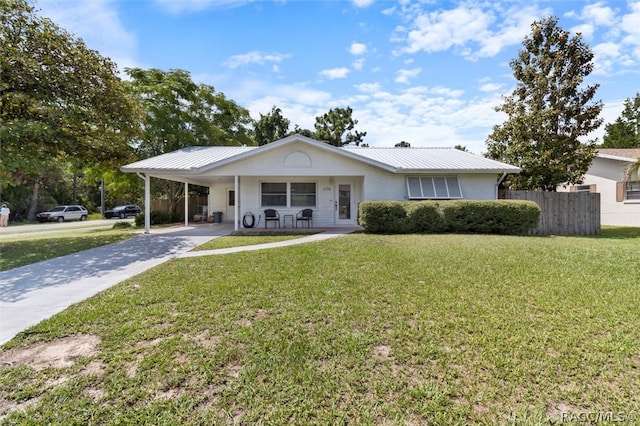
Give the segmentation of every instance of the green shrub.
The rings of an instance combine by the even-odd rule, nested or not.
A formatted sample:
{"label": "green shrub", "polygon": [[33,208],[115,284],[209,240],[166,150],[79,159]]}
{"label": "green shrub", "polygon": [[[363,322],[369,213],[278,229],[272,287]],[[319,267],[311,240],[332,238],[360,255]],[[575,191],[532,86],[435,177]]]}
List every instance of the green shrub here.
{"label": "green shrub", "polygon": [[403,233],[412,232],[408,223],[406,210],[402,202],[396,201],[365,201],[359,204],[359,222],[368,232],[377,233]]}
{"label": "green shrub", "polygon": [[[178,214],[173,214],[169,212],[156,210],[151,212],[150,219],[150,224],[153,225],[164,224],[168,224],[176,222],[179,222],[179,220],[174,220],[174,216],[181,216]],[[140,213],[135,219],[135,223],[137,227],[144,226],[145,221],[145,217],[144,213]]]}
{"label": "green shrub", "polygon": [[448,230],[455,233],[480,233],[503,234],[522,234],[538,225],[540,210],[537,204],[531,201],[511,200],[489,200],[483,201],[462,200],[458,201],[450,201],[441,203],[442,214]]}
{"label": "green shrub", "polygon": [[515,234],[522,234],[538,225],[540,210],[535,202],[516,200],[488,200],[484,201],[466,200],[450,201],[367,201],[360,204],[359,209],[359,222],[367,232],[376,233],[437,233],[442,232],[465,233]]}
{"label": "green shrub", "polygon": [[410,232],[417,233],[438,233],[446,230],[445,222],[439,207],[439,202],[435,201],[411,201],[403,203],[407,212],[407,216],[409,221],[409,226]]}
{"label": "green shrub", "polygon": [[131,228],[132,224],[128,222],[123,221],[119,221],[113,224],[112,229],[124,229]]}

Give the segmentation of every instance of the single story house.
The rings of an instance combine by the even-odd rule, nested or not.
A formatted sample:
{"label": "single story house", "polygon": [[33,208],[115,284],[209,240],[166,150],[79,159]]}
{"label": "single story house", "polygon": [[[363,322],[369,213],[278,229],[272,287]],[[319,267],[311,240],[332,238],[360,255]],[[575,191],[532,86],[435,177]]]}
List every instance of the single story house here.
{"label": "single story house", "polygon": [[301,209],[310,208],[313,212],[313,226],[322,227],[353,226],[357,224],[357,206],[363,200],[486,199],[497,199],[497,185],[509,173],[519,173],[517,167],[451,148],[406,148],[338,147],[299,135],[293,135],[262,146],[223,146],[189,147],[126,165],[120,169],[124,172],[136,173],[145,180],[145,230],[149,231],[150,177],[185,183],[185,188],[192,184],[209,187],[208,212],[222,212],[223,220],[234,222],[236,231],[246,216],[252,214],[255,219],[253,225],[264,227],[264,209],[277,209],[282,221],[280,226],[291,226],[292,219]]}
{"label": "single story house", "polygon": [[626,172],[628,167],[640,159],[640,149],[636,148],[619,149],[615,148],[602,148],[597,150],[596,154],[590,167],[585,175],[583,183],[579,185],[574,185],[564,189],[573,192],[600,192],[601,206],[601,223],[605,225],[632,226],[640,226],[640,178],[637,174],[629,179]]}

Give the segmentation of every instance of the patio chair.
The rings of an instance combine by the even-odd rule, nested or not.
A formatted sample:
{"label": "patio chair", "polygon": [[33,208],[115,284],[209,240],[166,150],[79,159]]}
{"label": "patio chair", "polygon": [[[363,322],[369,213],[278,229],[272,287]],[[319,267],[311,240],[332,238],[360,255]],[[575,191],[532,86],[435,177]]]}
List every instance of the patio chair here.
{"label": "patio chair", "polygon": [[307,227],[310,228],[312,225],[312,220],[313,210],[311,209],[303,209],[296,214],[296,229],[298,226],[298,221],[302,221],[307,223]]}
{"label": "patio chair", "polygon": [[267,228],[268,222],[272,221],[277,223],[278,228],[280,228],[280,216],[278,211],[274,209],[266,209],[265,211],[264,209],[265,219],[265,228]]}

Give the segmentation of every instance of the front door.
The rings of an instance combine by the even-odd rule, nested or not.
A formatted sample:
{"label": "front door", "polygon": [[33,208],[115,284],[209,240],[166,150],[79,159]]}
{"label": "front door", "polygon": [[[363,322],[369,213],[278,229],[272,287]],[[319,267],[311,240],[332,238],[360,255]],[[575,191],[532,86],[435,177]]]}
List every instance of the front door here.
{"label": "front door", "polygon": [[227,221],[234,222],[235,209],[236,197],[235,190],[228,187],[226,197],[226,210],[225,215],[227,216],[223,218],[223,221]]}
{"label": "front door", "polygon": [[353,188],[353,184],[349,182],[337,182],[336,187],[336,198],[335,205],[336,209],[335,214],[335,221],[337,225],[351,225],[356,223],[356,216],[354,199]]}

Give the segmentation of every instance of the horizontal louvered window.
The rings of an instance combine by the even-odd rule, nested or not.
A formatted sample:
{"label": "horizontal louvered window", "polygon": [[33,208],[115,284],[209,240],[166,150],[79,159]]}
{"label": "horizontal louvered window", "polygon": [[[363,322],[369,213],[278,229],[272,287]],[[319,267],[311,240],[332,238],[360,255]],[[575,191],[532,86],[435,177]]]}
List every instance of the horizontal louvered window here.
{"label": "horizontal louvered window", "polygon": [[457,177],[453,176],[448,176],[444,177],[438,176],[429,177],[419,176],[409,176],[407,179],[408,194],[410,199],[458,199],[463,198],[462,192]]}

